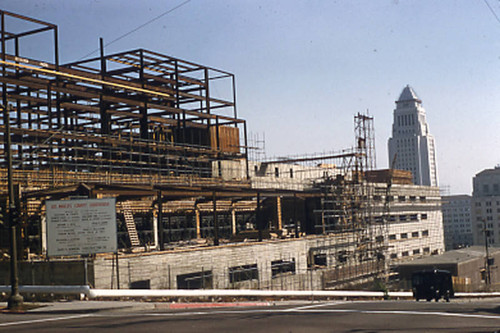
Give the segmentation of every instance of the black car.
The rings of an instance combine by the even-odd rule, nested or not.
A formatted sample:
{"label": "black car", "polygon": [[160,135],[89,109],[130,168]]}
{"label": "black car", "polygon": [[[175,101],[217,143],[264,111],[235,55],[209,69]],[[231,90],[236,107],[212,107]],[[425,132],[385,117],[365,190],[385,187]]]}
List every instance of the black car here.
{"label": "black car", "polygon": [[412,275],[412,285],[413,295],[417,301],[420,299],[425,299],[430,302],[433,298],[437,303],[441,297],[443,298],[448,302],[454,295],[451,273],[445,270],[439,270],[435,269],[433,270],[426,270],[414,272]]}

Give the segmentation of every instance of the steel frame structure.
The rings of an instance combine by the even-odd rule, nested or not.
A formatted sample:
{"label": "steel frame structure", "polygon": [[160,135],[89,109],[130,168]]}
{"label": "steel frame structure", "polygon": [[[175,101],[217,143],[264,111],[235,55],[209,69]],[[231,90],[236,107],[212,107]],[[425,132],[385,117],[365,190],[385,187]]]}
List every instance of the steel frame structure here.
{"label": "steel frame structure", "polygon": [[[161,184],[163,179],[178,176],[188,176],[192,179],[217,178],[213,171],[213,163],[247,157],[246,122],[237,118],[234,74],[146,50],[138,49],[105,56],[102,39],[100,57],[61,65],[58,57],[57,26],[52,24],[1,10],[1,83],[3,105],[11,105],[0,124],[2,134],[8,121],[12,134],[12,159],[18,184],[27,178],[36,179],[35,172],[50,172],[53,178],[59,173],[91,173],[111,175],[141,175],[145,177],[129,179],[131,183]],[[26,58],[19,53],[22,38],[47,32],[53,32],[53,63]],[[7,29],[6,16],[41,27],[29,31],[17,32]],[[211,87],[226,87],[225,97],[214,96]],[[0,167],[5,167],[4,151],[0,155]],[[20,170],[32,173],[30,178],[19,174]],[[240,132],[243,132],[244,145],[240,144]],[[13,54],[6,51],[13,42]],[[97,182],[103,182],[103,177],[96,177]]]}

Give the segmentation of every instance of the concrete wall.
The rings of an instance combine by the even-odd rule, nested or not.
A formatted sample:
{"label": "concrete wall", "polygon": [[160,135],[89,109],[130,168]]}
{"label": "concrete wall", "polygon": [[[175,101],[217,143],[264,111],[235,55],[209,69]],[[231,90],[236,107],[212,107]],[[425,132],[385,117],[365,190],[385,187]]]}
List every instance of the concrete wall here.
{"label": "concrete wall", "polygon": [[[94,284],[93,278],[94,274],[93,263],[91,262],[86,263],[82,260],[76,260],[74,261],[45,261],[19,262],[18,266],[19,282],[20,285],[83,285],[87,283]],[[6,285],[10,285],[10,262],[0,262],[0,284]],[[87,282],[85,276],[87,273]]]}
{"label": "concrete wall", "polygon": [[[351,246],[345,239],[335,236],[317,236],[308,238],[225,245],[218,247],[207,247],[194,249],[138,254],[121,255],[119,259],[120,288],[129,288],[132,284],[141,281],[149,280],[149,284],[152,289],[177,289],[178,275],[198,272],[211,273],[214,281],[207,289],[243,288],[268,289],[287,289],[294,290],[323,288],[323,272],[330,267],[334,267],[338,264],[334,255],[343,246],[348,252],[353,253]],[[116,287],[116,274],[113,269],[112,257],[107,258],[98,258],[95,262],[95,288],[105,288]],[[258,272],[258,279],[234,283],[230,283],[229,267],[231,267],[257,264]],[[317,253],[321,252],[327,255],[328,267],[317,268],[312,270],[308,269],[308,257],[311,249]],[[289,261],[295,260],[295,273],[287,272],[272,276],[272,262],[280,260]]]}

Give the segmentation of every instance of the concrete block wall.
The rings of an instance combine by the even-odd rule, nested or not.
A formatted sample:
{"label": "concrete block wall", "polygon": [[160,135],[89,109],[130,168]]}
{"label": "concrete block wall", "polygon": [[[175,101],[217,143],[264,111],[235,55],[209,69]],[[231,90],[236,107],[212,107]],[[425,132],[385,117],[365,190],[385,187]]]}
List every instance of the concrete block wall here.
{"label": "concrete block wall", "polygon": [[[203,248],[138,254],[121,255],[119,259],[120,288],[129,288],[133,282],[149,280],[151,289],[177,289],[177,275],[199,272],[211,272],[213,279],[212,289],[238,288],[267,289],[282,289],[297,290],[313,288],[317,290],[323,288],[322,270],[308,270],[307,256],[311,247],[325,246],[325,244],[335,245],[336,237],[319,236],[319,237],[274,241],[267,241],[260,243],[245,243]],[[95,279],[95,288],[116,288],[116,269],[111,258],[97,258],[94,263]],[[230,283],[229,268],[232,267],[257,264],[258,272],[258,279],[233,283]],[[295,260],[295,273],[282,273],[272,277],[271,263],[276,260]]]}

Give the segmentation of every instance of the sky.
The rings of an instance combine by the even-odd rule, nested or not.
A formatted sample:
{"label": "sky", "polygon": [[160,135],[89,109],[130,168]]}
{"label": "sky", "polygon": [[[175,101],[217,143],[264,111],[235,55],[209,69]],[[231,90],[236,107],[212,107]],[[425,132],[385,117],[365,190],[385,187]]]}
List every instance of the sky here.
{"label": "sky", "polygon": [[[354,146],[354,114],[368,111],[374,118],[377,168],[388,168],[387,141],[390,137],[395,103],[404,87],[409,83],[423,102],[430,130],[436,141],[439,183],[452,194],[471,194],[473,177],[477,172],[500,165],[500,0],[306,0],[148,0],[134,1],[100,0],[0,0],[0,8],[58,25],[60,63],[75,61],[98,49],[100,36],[104,39],[106,53],[143,48],[233,73],[236,77],[238,116],[247,120],[249,135],[265,137],[266,156],[296,155],[339,150]],[[22,55],[32,55],[38,59],[49,57],[51,34],[43,41],[37,40],[21,51]]]}

